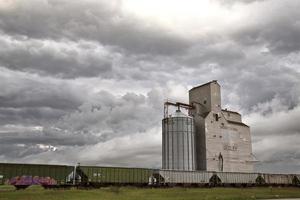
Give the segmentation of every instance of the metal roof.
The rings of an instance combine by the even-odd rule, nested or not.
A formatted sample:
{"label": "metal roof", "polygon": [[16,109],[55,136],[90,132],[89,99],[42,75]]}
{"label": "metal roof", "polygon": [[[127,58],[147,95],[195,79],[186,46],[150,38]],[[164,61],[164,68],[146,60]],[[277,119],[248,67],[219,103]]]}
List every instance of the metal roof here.
{"label": "metal roof", "polygon": [[242,122],[239,122],[228,120],[226,121],[229,123],[239,125],[248,127],[250,127]]}
{"label": "metal roof", "polygon": [[177,110],[170,116],[173,117],[189,117],[189,118],[191,117],[183,113],[179,110]]}
{"label": "metal roof", "polygon": [[191,89],[189,90],[191,90],[204,86],[208,85],[212,83],[215,83],[219,85],[220,84],[216,81],[218,80],[213,80],[209,82],[198,86],[194,87]]}
{"label": "metal roof", "polygon": [[235,111],[228,110],[226,109],[222,109],[222,111],[236,114],[241,115],[241,114]]}

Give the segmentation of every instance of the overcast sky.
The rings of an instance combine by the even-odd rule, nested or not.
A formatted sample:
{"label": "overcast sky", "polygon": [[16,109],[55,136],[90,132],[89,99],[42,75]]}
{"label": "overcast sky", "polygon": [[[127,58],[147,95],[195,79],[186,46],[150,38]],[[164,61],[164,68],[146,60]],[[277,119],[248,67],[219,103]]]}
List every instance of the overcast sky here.
{"label": "overcast sky", "polygon": [[1,0],[0,8],[0,162],[44,163],[104,165],[150,167],[161,167],[161,120],[163,116],[163,102],[166,98],[188,102],[188,89],[215,79],[219,81],[222,91],[222,107],[241,112],[244,121],[251,126],[254,154],[259,161],[257,170],[269,172],[300,172],[300,0],[123,0],[83,0],[79,1],[61,0]]}

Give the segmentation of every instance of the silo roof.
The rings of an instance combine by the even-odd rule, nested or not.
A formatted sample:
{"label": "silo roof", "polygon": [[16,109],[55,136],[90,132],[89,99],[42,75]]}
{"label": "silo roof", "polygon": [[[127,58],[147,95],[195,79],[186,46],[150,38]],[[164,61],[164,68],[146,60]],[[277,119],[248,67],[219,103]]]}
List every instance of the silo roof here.
{"label": "silo roof", "polygon": [[190,89],[189,91],[193,90],[197,88],[203,87],[204,86],[209,85],[213,83],[215,83],[219,85],[220,84],[216,81],[218,80],[213,80],[211,81],[206,83],[198,86],[196,86]]}
{"label": "silo roof", "polygon": [[170,116],[173,117],[191,117],[183,113],[179,110],[177,110]]}

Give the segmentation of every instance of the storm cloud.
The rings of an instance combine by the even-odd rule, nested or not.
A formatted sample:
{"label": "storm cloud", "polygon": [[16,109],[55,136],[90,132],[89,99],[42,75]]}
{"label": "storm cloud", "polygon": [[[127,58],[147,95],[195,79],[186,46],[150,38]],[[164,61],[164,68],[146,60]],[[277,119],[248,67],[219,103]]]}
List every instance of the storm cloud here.
{"label": "storm cloud", "polygon": [[300,138],[300,127],[298,122],[300,115],[300,3],[296,0],[277,1],[271,0],[255,0],[233,1],[212,0],[179,2],[168,0],[162,1],[122,0],[106,1],[87,0],[78,2],[72,2],[65,0],[9,0],[0,2],[0,162],[56,163],[73,164],[79,162],[83,164],[152,167],[161,167],[161,120],[163,116],[163,102],[166,98],[181,101],[188,101],[188,88],[217,79],[222,87],[222,107],[240,111],[243,115],[244,121],[251,126],[254,154],[259,161],[256,170],[272,172],[299,172],[300,160],[299,144]]}

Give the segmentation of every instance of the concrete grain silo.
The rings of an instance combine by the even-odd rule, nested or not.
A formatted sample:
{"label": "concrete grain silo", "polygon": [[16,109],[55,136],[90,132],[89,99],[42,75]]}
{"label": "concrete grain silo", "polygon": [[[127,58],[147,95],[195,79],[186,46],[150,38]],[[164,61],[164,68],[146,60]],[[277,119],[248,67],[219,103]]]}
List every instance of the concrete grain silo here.
{"label": "concrete grain silo", "polygon": [[[162,163],[163,169],[178,170],[198,170],[234,172],[253,172],[253,165],[256,160],[252,153],[252,144],[251,140],[250,127],[242,121],[242,116],[238,112],[226,109],[222,109],[221,100],[221,88],[217,81],[213,81],[194,87],[189,90],[189,104],[178,102],[174,103],[167,100],[164,104],[164,111],[162,142],[163,142],[162,153]],[[174,115],[168,115],[168,106],[173,106],[178,108]],[[182,113],[179,108],[183,108],[188,110],[189,116]]]}
{"label": "concrete grain silo", "polygon": [[195,141],[197,170],[217,171],[236,172],[253,172],[253,164],[255,160],[252,153],[252,147],[250,130],[249,126],[242,122],[241,114],[237,112],[226,109],[222,109],[221,102],[221,93],[220,86],[216,80],[215,80],[193,88],[189,92],[189,105],[191,105],[190,114],[194,119],[195,129]]}
{"label": "concrete grain silo", "polygon": [[195,139],[194,123],[193,118],[188,116],[183,113],[178,109],[174,114],[166,117],[162,121],[162,165],[162,169],[183,170],[190,171],[196,169],[195,164]]}

